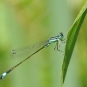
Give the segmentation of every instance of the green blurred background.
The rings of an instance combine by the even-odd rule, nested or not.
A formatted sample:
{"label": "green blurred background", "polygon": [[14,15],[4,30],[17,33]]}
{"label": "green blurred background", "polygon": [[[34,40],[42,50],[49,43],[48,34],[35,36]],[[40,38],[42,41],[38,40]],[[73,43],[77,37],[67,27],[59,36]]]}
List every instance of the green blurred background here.
{"label": "green blurred background", "polygon": [[[4,72],[12,67],[21,61],[23,59],[12,59],[10,55],[10,51],[15,48],[22,47],[47,39],[52,36],[55,36],[59,34],[59,32],[63,32],[66,39],[66,37],[67,33],[74,20],[79,12],[81,8],[84,4],[86,0],[38,0],[0,0],[0,75]],[[2,80],[0,82],[0,87],[59,87],[60,83],[61,69],[63,58],[63,54],[54,50],[55,43],[49,46],[49,47],[42,50],[30,58],[29,60],[25,62],[10,73]],[[87,28],[86,30],[87,24],[87,17],[86,17],[81,29],[79,33],[78,39],[69,65],[64,85],[64,87],[87,87],[87,76],[86,72],[87,68],[87,55],[86,51],[87,45],[87,33],[86,35]]]}

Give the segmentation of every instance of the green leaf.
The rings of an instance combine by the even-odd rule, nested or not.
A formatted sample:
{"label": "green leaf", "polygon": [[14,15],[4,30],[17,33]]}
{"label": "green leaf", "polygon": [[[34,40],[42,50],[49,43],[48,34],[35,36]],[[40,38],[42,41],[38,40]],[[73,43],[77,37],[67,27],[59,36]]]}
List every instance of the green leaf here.
{"label": "green leaf", "polygon": [[61,80],[62,78],[61,86],[62,86],[65,80],[66,75],[69,64],[72,54],[72,53],[74,49],[74,48],[77,38],[79,31],[83,22],[87,12],[87,1],[84,6],[82,8],[78,15],[73,24],[69,30],[68,34],[67,35],[66,45],[65,49],[65,53],[63,62],[62,67],[62,75]]}

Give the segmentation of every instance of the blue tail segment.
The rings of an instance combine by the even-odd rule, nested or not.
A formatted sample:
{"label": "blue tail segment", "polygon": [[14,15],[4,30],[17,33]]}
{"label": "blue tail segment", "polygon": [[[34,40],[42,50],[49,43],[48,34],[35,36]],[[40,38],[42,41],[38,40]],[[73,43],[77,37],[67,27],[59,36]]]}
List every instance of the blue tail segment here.
{"label": "blue tail segment", "polygon": [[1,79],[2,79],[8,74],[6,72],[2,74],[0,78]]}

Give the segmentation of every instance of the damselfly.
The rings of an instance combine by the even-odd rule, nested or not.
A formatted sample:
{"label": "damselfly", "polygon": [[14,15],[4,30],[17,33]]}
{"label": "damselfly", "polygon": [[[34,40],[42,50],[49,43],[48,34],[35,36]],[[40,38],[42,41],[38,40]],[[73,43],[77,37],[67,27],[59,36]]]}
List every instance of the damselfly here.
{"label": "damselfly", "polygon": [[21,49],[12,50],[12,56],[19,55],[21,54],[21,56],[24,50],[25,52],[23,53],[27,53],[32,52],[30,51],[34,49],[35,48],[39,48],[33,52],[29,55],[23,60],[19,63],[10,69],[3,73],[0,77],[0,79],[2,79],[9,73],[13,70],[18,66],[28,59],[35,54],[44,48],[47,47],[52,43],[56,42],[55,48],[53,49],[57,49],[57,50],[62,52],[63,51],[59,50],[59,47],[60,43],[59,45],[60,41],[63,42],[64,42],[65,39],[62,38],[64,38],[63,33],[60,33],[59,35],[52,37],[47,40],[44,41],[40,43],[38,43],[34,45],[27,47],[28,51],[26,51],[26,49],[19,50]]}

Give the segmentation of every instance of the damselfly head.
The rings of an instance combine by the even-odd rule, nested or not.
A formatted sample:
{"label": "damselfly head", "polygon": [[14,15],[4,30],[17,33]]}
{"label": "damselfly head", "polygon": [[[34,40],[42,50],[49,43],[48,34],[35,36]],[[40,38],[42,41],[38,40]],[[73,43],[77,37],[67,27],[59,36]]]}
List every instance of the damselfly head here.
{"label": "damselfly head", "polygon": [[62,31],[59,35],[59,38],[62,39],[64,37]]}

